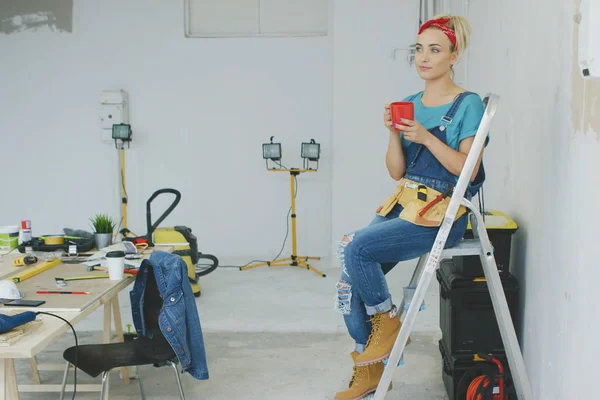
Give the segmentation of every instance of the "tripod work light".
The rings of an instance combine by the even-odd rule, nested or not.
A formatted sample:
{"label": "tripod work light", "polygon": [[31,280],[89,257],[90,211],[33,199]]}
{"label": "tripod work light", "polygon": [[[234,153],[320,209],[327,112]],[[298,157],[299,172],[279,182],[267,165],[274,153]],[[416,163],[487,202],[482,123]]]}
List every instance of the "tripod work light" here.
{"label": "tripod work light", "polygon": [[[297,251],[296,222],[297,220],[296,205],[297,183],[297,176],[302,173],[316,173],[317,169],[310,169],[288,168],[282,165],[280,161],[282,157],[281,143],[273,143],[273,136],[271,136],[270,143],[263,143],[263,157],[267,165],[267,170],[271,172],[285,172],[289,173],[290,179],[290,188],[291,206],[289,211],[291,215],[292,253],[291,257],[278,258],[273,260],[247,264],[239,268],[241,270],[255,268],[266,265],[270,267],[278,266],[297,267],[310,270],[326,278],[325,274],[309,264],[309,260],[319,260],[321,257],[307,256],[298,256]],[[320,145],[312,139],[307,143],[302,143],[301,155],[305,162],[310,161],[318,161],[320,157]],[[268,161],[270,160],[278,164],[279,168],[269,168]]]}

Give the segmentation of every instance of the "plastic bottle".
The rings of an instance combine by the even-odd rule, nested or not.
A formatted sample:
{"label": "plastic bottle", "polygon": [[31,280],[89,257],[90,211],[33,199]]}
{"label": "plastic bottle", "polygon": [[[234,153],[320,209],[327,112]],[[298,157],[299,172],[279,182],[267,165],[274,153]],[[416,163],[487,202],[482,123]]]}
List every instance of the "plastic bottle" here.
{"label": "plastic bottle", "polygon": [[21,222],[21,228],[19,232],[19,237],[18,239],[19,245],[25,242],[32,240],[31,224],[31,220],[24,220],[22,221]]}

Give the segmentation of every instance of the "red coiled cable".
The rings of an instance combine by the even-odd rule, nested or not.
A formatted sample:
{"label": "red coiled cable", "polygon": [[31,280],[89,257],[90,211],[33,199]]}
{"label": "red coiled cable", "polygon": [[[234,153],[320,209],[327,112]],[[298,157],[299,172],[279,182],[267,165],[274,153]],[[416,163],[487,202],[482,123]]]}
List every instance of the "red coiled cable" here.
{"label": "red coiled cable", "polygon": [[[490,377],[487,375],[481,375],[472,380],[468,388],[466,396],[466,400],[488,400],[483,398],[483,394],[481,394],[482,389],[486,388],[492,383]],[[499,393],[492,396],[493,400],[506,400],[504,396],[504,369],[499,360],[493,357],[483,356],[483,358],[496,364],[499,372],[495,380],[498,384],[499,388]]]}

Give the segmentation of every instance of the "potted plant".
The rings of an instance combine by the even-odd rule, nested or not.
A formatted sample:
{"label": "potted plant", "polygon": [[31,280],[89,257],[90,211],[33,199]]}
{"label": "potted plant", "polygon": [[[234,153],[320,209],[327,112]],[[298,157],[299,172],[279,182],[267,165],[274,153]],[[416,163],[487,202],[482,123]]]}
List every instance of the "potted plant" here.
{"label": "potted plant", "polygon": [[97,250],[107,247],[112,245],[112,240],[113,232],[115,227],[115,223],[111,217],[105,214],[97,214],[92,218],[90,220],[93,225],[95,245]]}

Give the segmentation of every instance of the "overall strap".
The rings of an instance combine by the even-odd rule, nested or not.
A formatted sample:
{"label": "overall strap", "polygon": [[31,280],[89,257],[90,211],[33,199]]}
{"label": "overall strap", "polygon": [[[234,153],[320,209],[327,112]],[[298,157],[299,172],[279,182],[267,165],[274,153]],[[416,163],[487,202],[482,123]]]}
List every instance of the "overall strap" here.
{"label": "overall strap", "polygon": [[444,115],[441,119],[440,131],[444,131],[448,125],[452,123],[454,116],[463,100],[469,95],[477,93],[467,91],[460,94],[456,99],[449,110],[446,115]]}
{"label": "overall strap", "polygon": [[[439,127],[439,131],[444,131],[448,125],[450,125],[452,121],[454,116],[463,100],[469,95],[477,93],[467,91],[460,94],[458,96],[454,101],[448,112],[443,116],[441,118],[441,124]],[[412,161],[409,165],[414,166],[417,160],[421,154],[424,148],[424,145],[421,145]],[[418,94],[414,96],[411,98],[415,98]]]}
{"label": "overall strap", "polygon": [[415,94],[414,94],[407,98],[407,101],[411,101],[411,102],[415,100],[417,97],[423,93],[423,91],[419,92]]}

